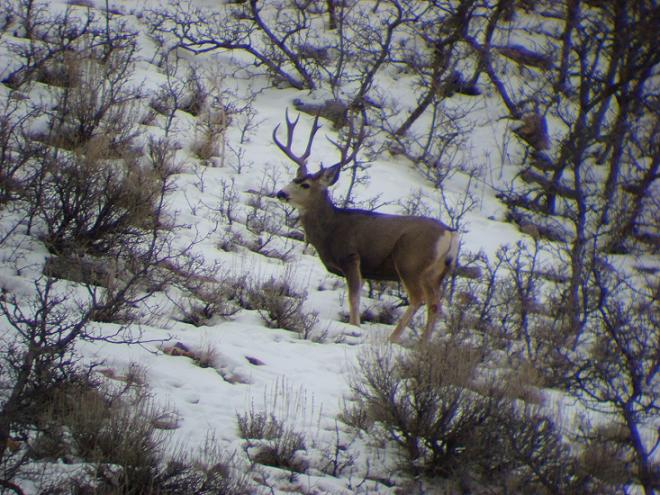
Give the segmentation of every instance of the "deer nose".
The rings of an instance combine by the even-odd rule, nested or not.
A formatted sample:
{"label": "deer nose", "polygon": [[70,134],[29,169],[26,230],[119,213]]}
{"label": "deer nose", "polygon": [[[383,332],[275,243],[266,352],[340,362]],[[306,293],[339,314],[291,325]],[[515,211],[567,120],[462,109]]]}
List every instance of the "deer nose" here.
{"label": "deer nose", "polygon": [[285,191],[281,190],[276,195],[278,199],[283,200],[288,200],[289,198],[289,196]]}

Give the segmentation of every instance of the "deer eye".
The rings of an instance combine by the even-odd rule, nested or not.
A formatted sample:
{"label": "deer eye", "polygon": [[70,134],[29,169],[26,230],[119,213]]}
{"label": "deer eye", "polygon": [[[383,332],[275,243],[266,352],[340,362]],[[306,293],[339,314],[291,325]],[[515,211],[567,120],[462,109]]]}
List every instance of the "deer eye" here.
{"label": "deer eye", "polygon": [[304,189],[309,189],[310,187],[311,186],[307,183],[302,183],[301,182],[300,187]]}

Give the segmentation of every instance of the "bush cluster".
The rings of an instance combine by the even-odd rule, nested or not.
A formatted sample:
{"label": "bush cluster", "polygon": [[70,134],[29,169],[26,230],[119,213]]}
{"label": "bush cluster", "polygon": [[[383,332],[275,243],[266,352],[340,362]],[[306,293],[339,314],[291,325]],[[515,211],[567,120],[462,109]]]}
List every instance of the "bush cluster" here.
{"label": "bush cluster", "polygon": [[554,422],[535,405],[523,403],[511,397],[506,383],[501,383],[497,376],[485,380],[482,351],[450,340],[402,351],[389,348],[375,348],[361,356],[352,385],[353,401],[348,404],[344,419],[356,428],[367,432],[379,441],[396,446],[400,456],[398,466],[400,472],[423,478],[436,485],[477,492],[487,486],[492,493],[602,493],[602,487],[581,470]]}
{"label": "bush cluster", "polygon": [[235,470],[232,459],[222,453],[210,442],[196,454],[181,451],[173,456],[167,450],[167,430],[177,426],[168,418],[173,414],[157,405],[142,380],[136,381],[131,376],[115,377],[114,383],[94,381],[79,375],[79,379],[61,383],[42,398],[42,410],[30,421],[34,426],[33,435],[27,452],[30,459],[45,462],[79,463],[84,467],[71,472],[67,479],[56,478],[46,481],[48,493],[95,493],[116,494],[124,493],[163,494],[189,493],[238,495],[250,493],[245,478]]}

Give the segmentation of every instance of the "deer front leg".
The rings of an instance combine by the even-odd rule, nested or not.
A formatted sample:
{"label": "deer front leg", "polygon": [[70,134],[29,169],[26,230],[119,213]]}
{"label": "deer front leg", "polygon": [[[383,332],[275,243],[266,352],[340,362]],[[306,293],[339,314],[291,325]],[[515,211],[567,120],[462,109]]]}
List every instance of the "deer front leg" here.
{"label": "deer front leg", "polygon": [[362,285],[362,279],[360,271],[360,262],[359,255],[355,254],[348,257],[343,265],[343,269],[347,282],[350,315],[349,320],[350,324],[360,326],[360,296]]}

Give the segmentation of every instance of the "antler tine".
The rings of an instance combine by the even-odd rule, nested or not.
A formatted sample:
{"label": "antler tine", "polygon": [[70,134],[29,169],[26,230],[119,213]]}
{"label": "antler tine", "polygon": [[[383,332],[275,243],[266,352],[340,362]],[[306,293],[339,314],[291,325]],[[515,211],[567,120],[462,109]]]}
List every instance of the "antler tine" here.
{"label": "antler tine", "polygon": [[[344,145],[342,145],[335,141],[329,138],[327,138],[340,152],[340,161],[336,162],[333,166],[341,165],[342,166],[354,160],[363,142],[366,135],[366,127],[363,120],[359,133],[356,138],[354,131],[354,123],[351,121],[349,126],[348,137]],[[353,149],[349,155],[348,151],[351,147]]]}
{"label": "antler tine", "polygon": [[319,114],[316,114],[310,131],[308,143],[305,152],[303,156],[306,160],[311,154],[311,150],[313,141],[315,136],[318,131],[322,126],[319,122]]}
{"label": "antler tine", "polygon": [[294,153],[292,149],[293,139],[295,129],[300,117],[300,113],[293,121],[288,117],[288,107],[285,112],[287,131],[286,146],[278,139],[277,134],[280,124],[276,126],[273,132],[273,139],[275,143],[292,161],[298,165],[298,176],[303,176],[307,174],[307,170],[306,166],[307,160],[311,154],[312,145],[315,135],[322,126],[318,123],[319,115],[315,117],[309,136],[307,145],[304,153],[299,156]]}

